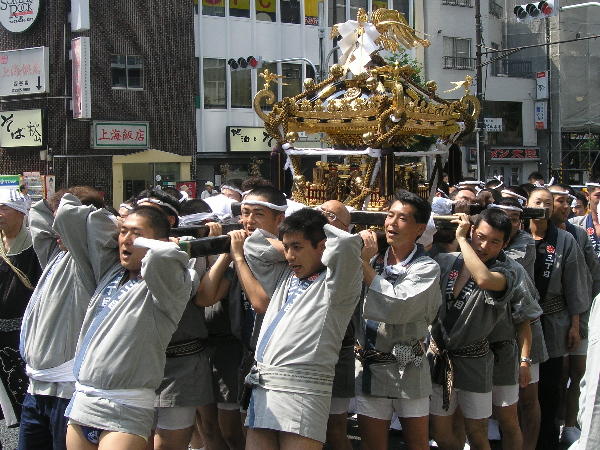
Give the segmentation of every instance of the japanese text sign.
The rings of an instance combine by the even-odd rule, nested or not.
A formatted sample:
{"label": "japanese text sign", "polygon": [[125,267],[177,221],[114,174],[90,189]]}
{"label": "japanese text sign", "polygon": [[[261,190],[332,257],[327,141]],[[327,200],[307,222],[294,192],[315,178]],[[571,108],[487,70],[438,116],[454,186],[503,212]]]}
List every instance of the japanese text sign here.
{"label": "japanese text sign", "polygon": [[547,105],[545,101],[535,102],[535,129],[542,130],[547,129]]}
{"label": "japanese text sign", "polygon": [[229,126],[227,129],[227,150],[233,152],[257,152],[270,151],[275,142],[273,138],[261,127],[239,127]]}
{"label": "japanese text sign", "polygon": [[37,47],[33,48],[5,51],[0,51],[0,97],[5,96],[38,94],[47,92],[48,82],[48,65],[49,63],[47,47]]}
{"label": "japanese text sign", "polygon": [[494,160],[503,159],[539,159],[539,148],[491,148],[490,151],[490,159]]}
{"label": "japanese text sign", "polygon": [[536,100],[548,99],[549,97],[548,75],[548,71],[536,72]]}
{"label": "japanese text sign", "polygon": [[25,31],[33,25],[38,15],[40,8],[40,0],[0,0],[0,21],[6,30],[17,33]]}
{"label": "japanese text sign", "polygon": [[4,111],[0,111],[0,147],[4,148],[27,147],[41,147],[43,144],[43,132],[42,109],[34,109],[32,110]]}
{"label": "japanese text sign", "polygon": [[95,149],[104,148],[125,149],[130,148],[143,149],[147,149],[149,145],[149,126],[148,122],[105,122],[95,121],[92,123],[91,138],[91,147]]}
{"label": "japanese text sign", "polygon": [[490,132],[500,132],[504,131],[503,128],[503,122],[502,118],[484,118],[485,131]]}

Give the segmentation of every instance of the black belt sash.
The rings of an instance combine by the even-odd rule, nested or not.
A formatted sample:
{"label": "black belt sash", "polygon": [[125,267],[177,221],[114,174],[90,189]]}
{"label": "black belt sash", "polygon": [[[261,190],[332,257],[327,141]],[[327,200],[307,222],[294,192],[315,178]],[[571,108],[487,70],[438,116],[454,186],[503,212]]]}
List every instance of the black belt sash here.
{"label": "black belt sash", "polygon": [[540,297],[540,304],[542,305],[545,301],[548,289],[555,263],[556,257],[556,247],[558,235],[558,229],[549,221],[546,235],[544,239],[536,244],[536,256],[534,270],[535,284],[538,290]]}
{"label": "black belt sash", "polygon": [[199,338],[190,339],[188,340],[175,342],[169,344],[166,350],[166,356],[170,358],[188,356],[196,354],[202,352],[206,347],[206,340]]}

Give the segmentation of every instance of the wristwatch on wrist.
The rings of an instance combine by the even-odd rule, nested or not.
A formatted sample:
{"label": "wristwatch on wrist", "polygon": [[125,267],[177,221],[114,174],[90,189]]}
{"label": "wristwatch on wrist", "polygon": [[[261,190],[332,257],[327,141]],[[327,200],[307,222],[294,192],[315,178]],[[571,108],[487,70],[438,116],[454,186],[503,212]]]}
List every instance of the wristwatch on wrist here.
{"label": "wristwatch on wrist", "polygon": [[528,357],[521,357],[520,360],[521,363],[525,363],[529,365],[530,367],[532,364],[532,359]]}

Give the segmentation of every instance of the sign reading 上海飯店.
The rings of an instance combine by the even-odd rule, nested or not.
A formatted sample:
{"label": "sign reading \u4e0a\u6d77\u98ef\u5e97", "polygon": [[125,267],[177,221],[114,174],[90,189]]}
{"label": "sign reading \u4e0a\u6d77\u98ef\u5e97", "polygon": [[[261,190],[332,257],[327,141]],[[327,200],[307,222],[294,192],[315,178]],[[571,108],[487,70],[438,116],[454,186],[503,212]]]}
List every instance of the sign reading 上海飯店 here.
{"label": "sign reading \u4e0a\u6d77\u98ef\u5e97", "polygon": [[23,49],[4,51],[0,51],[0,97],[9,96],[39,94],[47,92],[48,82],[49,53],[47,47],[36,47]]}
{"label": "sign reading \u4e0a\u6d77\u98ef\u5e97", "polygon": [[241,127],[229,126],[226,127],[227,137],[226,135],[227,150],[231,152],[256,152],[271,151],[275,141],[265,130],[263,127]]}
{"label": "sign reading \u4e0a\u6d77\u98ef\u5e97", "polygon": [[30,110],[6,111],[0,111],[0,148],[29,147],[39,147],[43,146],[43,118],[41,109],[34,109]]}
{"label": "sign reading \u4e0a\u6d77\u98ef\u5e97", "polygon": [[147,149],[149,145],[149,122],[115,122],[93,121],[91,129],[91,147],[95,149],[105,148],[122,149],[134,148],[139,149]]}
{"label": "sign reading \u4e0a\u6d77\u98ef\u5e97", "polygon": [[40,8],[40,0],[0,0],[0,22],[8,31],[17,33],[25,31],[33,25],[38,15]]}

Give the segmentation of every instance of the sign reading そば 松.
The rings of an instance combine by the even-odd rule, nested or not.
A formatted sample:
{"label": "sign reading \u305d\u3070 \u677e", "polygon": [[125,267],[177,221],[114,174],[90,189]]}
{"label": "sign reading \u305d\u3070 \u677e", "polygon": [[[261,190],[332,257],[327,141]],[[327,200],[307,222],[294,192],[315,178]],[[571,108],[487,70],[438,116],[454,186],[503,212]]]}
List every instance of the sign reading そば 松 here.
{"label": "sign reading \u305d\u3070 \u677e", "polygon": [[103,148],[124,149],[132,148],[141,149],[147,149],[149,145],[149,122],[106,122],[94,121],[92,125],[91,140],[91,147],[95,149]]}
{"label": "sign reading \u305d\u3070 \u677e", "polygon": [[33,25],[38,15],[40,8],[40,0],[0,0],[0,22],[9,32],[21,32],[25,31]]}
{"label": "sign reading \u305d\u3070 \u677e", "polygon": [[29,147],[39,147],[43,146],[43,118],[41,109],[35,109],[31,110],[5,111],[0,111],[0,148]]}

